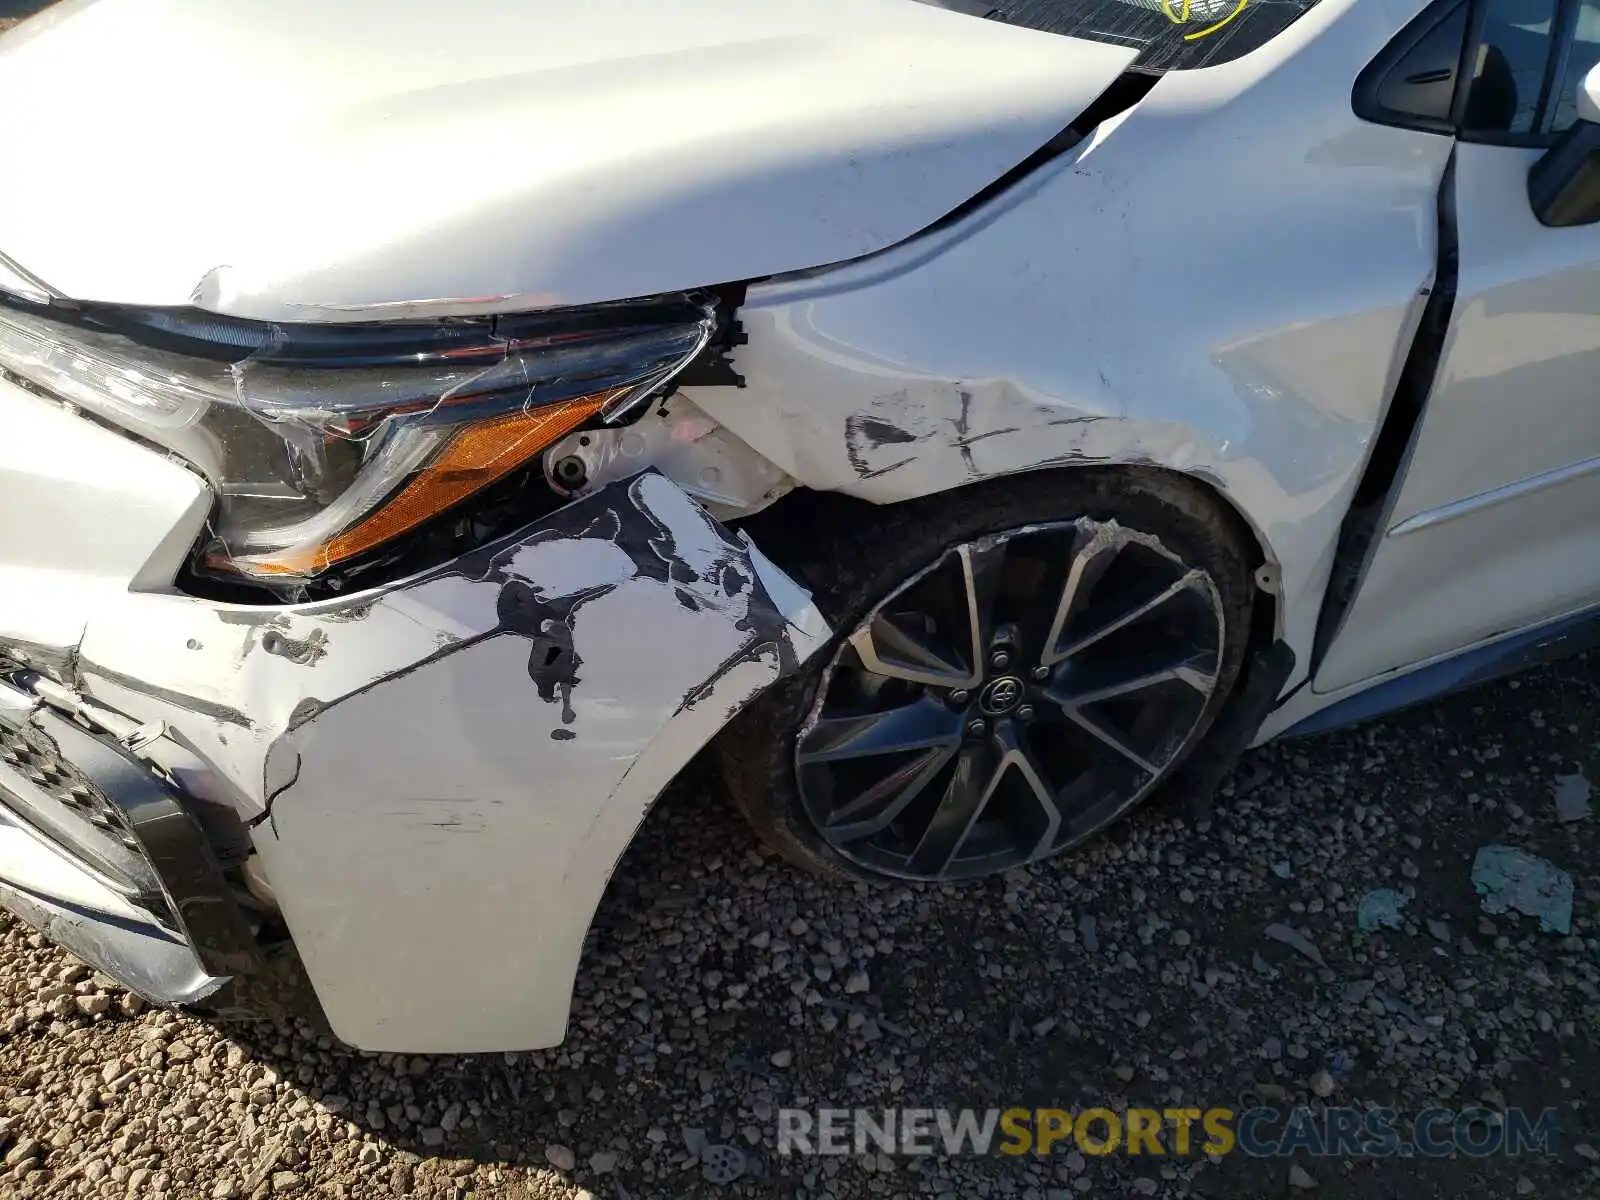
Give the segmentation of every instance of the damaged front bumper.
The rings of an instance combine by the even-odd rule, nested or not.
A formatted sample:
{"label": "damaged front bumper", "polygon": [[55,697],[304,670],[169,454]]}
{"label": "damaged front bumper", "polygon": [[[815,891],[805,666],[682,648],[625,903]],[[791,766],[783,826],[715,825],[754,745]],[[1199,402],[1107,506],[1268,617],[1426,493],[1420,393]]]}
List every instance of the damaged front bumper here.
{"label": "damaged front bumper", "polygon": [[[229,606],[171,593],[125,592],[92,619],[62,679],[21,670],[0,695],[0,725],[52,743],[71,784],[86,778],[114,809],[103,833],[125,852],[121,875],[95,854],[116,854],[66,820],[61,797],[32,796],[36,813],[0,772],[0,902],[143,994],[170,1003],[200,999],[254,966],[254,947],[200,818],[225,810],[256,855],[325,1014],[340,1037],[362,1048],[415,1052],[479,1051],[552,1045],[562,1038],[585,933],[613,869],[654,798],[739,708],[815,651],[829,634],[808,596],[743,537],[729,532],[665,477],[650,472],[582,497],[520,533],[406,582],[339,600],[292,607]],[[151,808],[119,824],[138,793]],[[160,815],[169,841],[150,840]]]}
{"label": "damaged front bumper", "polygon": [[0,902],[51,937],[150,999],[166,1004],[191,1004],[212,997],[232,976],[254,972],[262,965],[257,943],[219,866],[209,838],[176,791],[123,745],[89,730],[45,706],[22,678],[0,682]]}

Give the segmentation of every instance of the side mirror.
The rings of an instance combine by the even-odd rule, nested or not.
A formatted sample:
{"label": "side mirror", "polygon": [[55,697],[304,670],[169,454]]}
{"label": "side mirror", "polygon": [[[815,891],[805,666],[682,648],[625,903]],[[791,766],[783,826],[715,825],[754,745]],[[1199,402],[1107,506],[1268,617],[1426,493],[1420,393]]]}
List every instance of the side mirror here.
{"label": "side mirror", "polygon": [[1542,224],[1552,227],[1568,227],[1600,222],[1600,64],[1585,75],[1577,95],[1578,121],[1529,169],[1528,192],[1533,212]]}

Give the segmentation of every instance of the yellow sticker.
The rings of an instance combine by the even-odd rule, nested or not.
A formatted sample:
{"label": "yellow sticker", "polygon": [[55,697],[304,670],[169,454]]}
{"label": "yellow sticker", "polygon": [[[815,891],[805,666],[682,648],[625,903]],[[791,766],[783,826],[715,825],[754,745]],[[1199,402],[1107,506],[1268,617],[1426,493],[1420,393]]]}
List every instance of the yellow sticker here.
{"label": "yellow sticker", "polygon": [[[1172,24],[1181,26],[1211,21],[1198,31],[1182,35],[1185,41],[1196,41],[1214,34],[1234,21],[1245,9],[1250,0],[1168,0],[1160,0],[1160,10]],[[1230,2],[1232,6],[1231,11],[1222,12]]]}

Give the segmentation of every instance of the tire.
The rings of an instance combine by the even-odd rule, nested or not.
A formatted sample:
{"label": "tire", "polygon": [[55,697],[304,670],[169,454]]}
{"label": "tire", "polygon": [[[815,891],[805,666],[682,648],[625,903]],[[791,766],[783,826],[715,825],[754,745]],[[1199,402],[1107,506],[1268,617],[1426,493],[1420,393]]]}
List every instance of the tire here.
{"label": "tire", "polygon": [[[1011,477],[882,509],[809,493],[798,500],[814,505],[801,521],[781,505],[753,523],[756,542],[810,591],[836,636],[798,671],[751,703],[720,736],[716,749],[731,797],[760,837],[793,863],[816,872],[869,881],[974,877],[1064,852],[1105,828],[1157,789],[1203,739],[1239,675],[1252,622],[1254,545],[1241,523],[1202,486],[1181,476],[1144,469],[1081,469]],[[822,834],[816,795],[840,790],[801,784],[839,767],[797,758],[797,741],[809,756],[828,723],[835,690],[860,676],[881,689],[920,686],[860,671],[859,663],[886,661],[876,647],[885,618],[878,608],[892,595],[898,604],[952,575],[952,554],[967,565],[962,580],[974,579],[973,555],[992,554],[997,540],[1010,557],[1062,557],[1043,547],[1072,545],[1074,555],[1096,529],[1121,530],[1129,548],[1112,554],[1131,561],[1115,568],[1137,583],[1144,569],[1203,575],[1182,592],[1187,614],[1193,589],[1216,609],[1218,630],[1198,657],[1211,687],[1186,699],[1175,695],[1161,701],[1193,727],[1166,732],[1159,772],[1136,787],[1155,759],[1130,766],[1126,783],[1115,764],[1127,747],[1113,754],[1096,737],[1086,753],[1113,760],[1100,768],[1118,782],[1068,821],[1063,800],[1093,786],[1075,779],[1048,803],[1062,812],[1050,817],[1013,805],[1011,775],[1006,775],[1008,811],[1023,811],[1023,834],[983,832],[1001,851],[985,855],[963,848],[940,870],[929,872],[939,856],[921,857],[926,836],[902,864],[892,843],[905,837],[894,822],[867,848]],[[971,755],[1004,753],[1001,724],[1066,762],[1065,742],[1082,734],[1077,722],[1058,736],[1034,720],[1027,704],[993,719],[994,730]],[[996,679],[956,719],[978,721],[1005,698]],[[923,687],[926,694],[907,702],[932,711],[932,697],[952,708],[967,692]],[[1162,615],[1159,637],[1177,637],[1168,626],[1200,623],[1203,617]],[[1113,639],[1107,636],[1086,651],[1116,666]],[[850,636],[870,617],[874,620],[864,654]],[[965,837],[973,840],[988,821],[985,798]],[[1052,793],[1034,783],[1044,770],[1022,776],[1035,794]],[[974,726],[968,721],[958,761],[965,761]],[[1096,709],[1079,707],[1097,728],[1106,726]],[[1005,839],[1017,839],[1015,861],[1006,861]],[[1114,634],[1120,644],[1134,637],[1131,626]],[[1182,692],[1166,681],[1148,691]],[[1132,704],[1125,698],[1095,701],[1090,704]],[[934,775],[923,792],[945,786]],[[1001,797],[1001,785],[991,784],[986,796]],[[1071,658],[1052,669],[1073,671]],[[1047,637],[1056,640],[1060,614]],[[1058,688],[1055,675],[1040,688]],[[935,803],[922,795],[912,806]]]}

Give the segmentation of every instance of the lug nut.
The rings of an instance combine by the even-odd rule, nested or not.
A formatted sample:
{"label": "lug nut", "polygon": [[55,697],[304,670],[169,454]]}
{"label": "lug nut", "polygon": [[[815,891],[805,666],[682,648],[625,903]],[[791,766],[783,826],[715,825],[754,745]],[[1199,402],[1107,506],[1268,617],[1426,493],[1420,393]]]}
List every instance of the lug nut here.
{"label": "lug nut", "polygon": [[1050,669],[1042,665],[1034,668],[1030,673],[1032,678],[1036,681],[1044,681],[1048,679],[1050,674]]}
{"label": "lug nut", "polygon": [[969,693],[965,690],[956,690],[949,693],[948,697],[949,703],[955,706],[963,706],[967,704],[970,698]]}
{"label": "lug nut", "polygon": [[1004,651],[997,651],[991,657],[991,664],[994,669],[999,670],[1003,670],[1009,665],[1010,659],[1009,654]]}
{"label": "lug nut", "polygon": [[1032,707],[1028,705],[1023,705],[1018,709],[1016,714],[1019,720],[1024,721],[1028,721],[1032,719],[1034,715],[1034,711]]}
{"label": "lug nut", "polygon": [[968,725],[968,732],[973,736],[981,736],[987,731],[987,726],[985,722],[981,720],[975,720]]}

